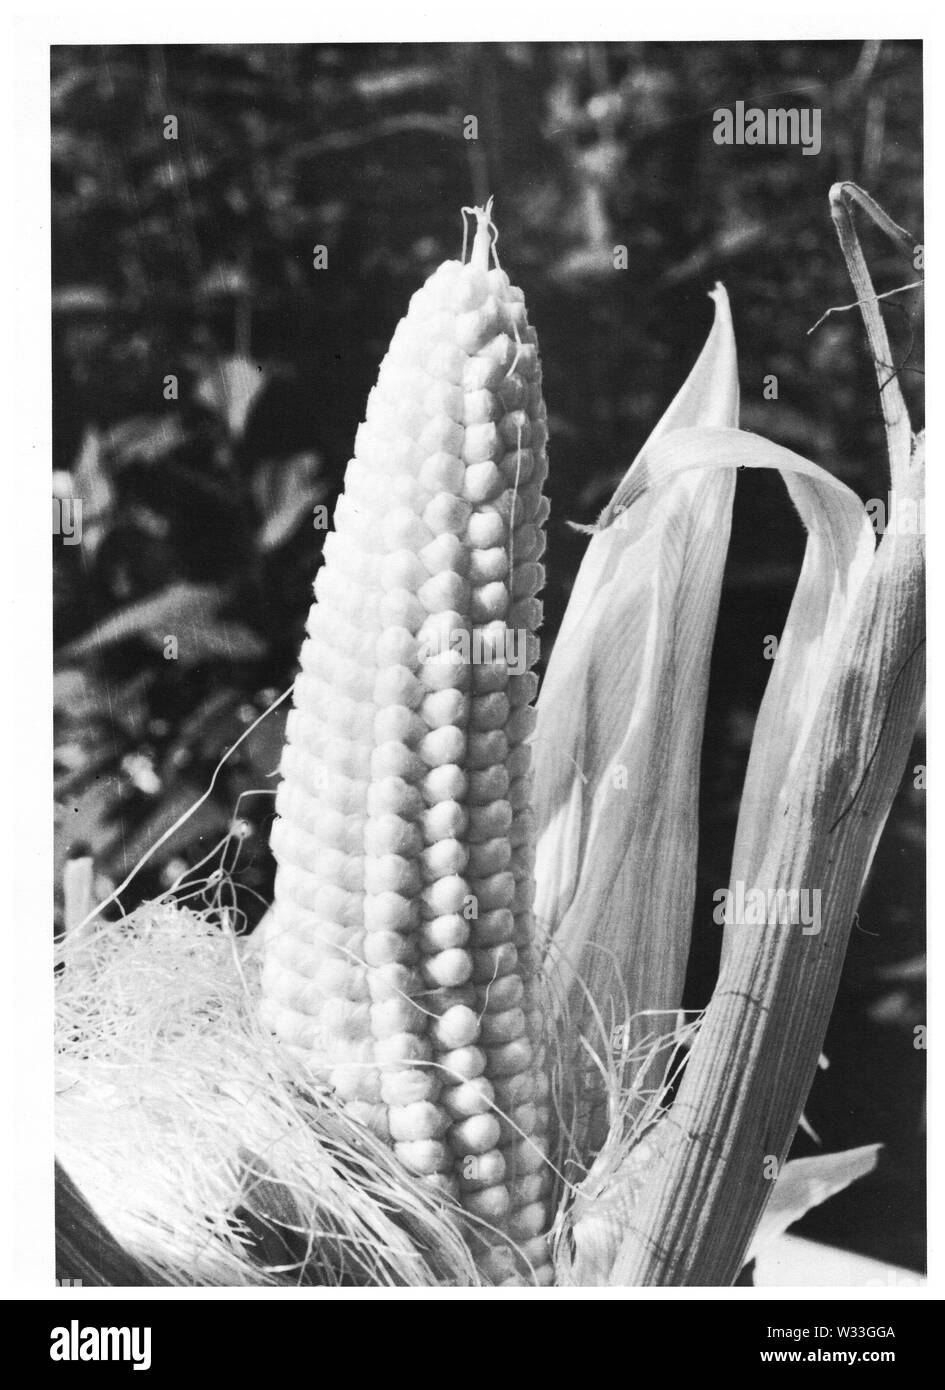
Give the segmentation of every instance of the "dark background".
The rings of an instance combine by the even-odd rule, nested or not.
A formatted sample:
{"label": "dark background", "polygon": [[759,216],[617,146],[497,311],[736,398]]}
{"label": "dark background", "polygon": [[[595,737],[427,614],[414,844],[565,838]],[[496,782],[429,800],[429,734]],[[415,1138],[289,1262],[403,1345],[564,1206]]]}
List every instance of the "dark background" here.
{"label": "dark background", "polygon": [[[853,299],[829,217],[826,192],[837,178],[857,180],[922,241],[922,47],[916,43],[741,43],[539,44],[53,48],[52,55],[52,197],[55,493],[83,501],[83,543],[54,538],[58,858],[90,849],[103,897],[206,788],[222,754],[292,679],[322,534],[310,526],[313,504],[333,505],[378,363],[413,290],[440,261],[461,252],[460,205],[495,195],[502,262],[523,290],[541,341],[552,458],[545,648],[549,652],[585,542],[565,524],[593,519],[691,366],[712,320],[706,292],[719,277],[731,295],[742,371],[743,423],[829,467],[864,499],[887,496],[883,435],[872,367],[857,314],[837,313],[807,336],[826,309]],[[888,1146],[879,1172],[807,1219],[805,1233],[919,1269],[923,1264],[924,1058],[912,1030],[924,1021],[924,793],[912,784],[925,749],[918,743],[870,876],[808,1117],[827,1151],[880,1140]],[[706,1002],[720,948],[711,892],[725,883],[754,715],[770,669],[762,646],[784,623],[804,538],[776,475],[742,475],[714,659],[703,770],[699,890],[687,1005]],[[187,866],[232,866],[239,906],[252,926],[272,888],[267,829],[285,714],[280,708],[226,762],[208,799],[122,893],[124,908],[165,889]],[[824,148],[815,158],[794,147],[719,147],[712,140],[714,109],[749,105],[820,108]],[[922,425],[921,293],[913,290],[886,301],[885,315],[915,427]],[[863,227],[864,243],[881,292],[920,278],[879,236]],[[629,269],[613,271],[616,244],[628,247]],[[778,400],[762,398],[767,373],[778,376]],[[313,269],[315,244],[328,248],[328,269]],[[467,114],[478,118],[478,141],[462,137]],[[178,659],[164,660],[165,636],[178,637]],[[178,399],[164,398],[169,374],[178,378]]]}

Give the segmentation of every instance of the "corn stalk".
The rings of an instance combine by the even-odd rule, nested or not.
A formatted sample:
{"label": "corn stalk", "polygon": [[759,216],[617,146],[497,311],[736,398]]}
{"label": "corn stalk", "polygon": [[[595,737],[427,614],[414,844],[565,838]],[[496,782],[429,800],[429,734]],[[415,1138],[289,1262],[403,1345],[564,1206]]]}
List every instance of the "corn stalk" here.
{"label": "corn stalk", "polygon": [[[906,765],[924,689],[924,546],[920,534],[886,533],[851,606],[814,718],[800,744],[764,771],[773,782],[775,813],[767,818],[767,833],[759,836],[757,824],[740,825],[732,870],[732,884],[805,886],[822,892],[820,933],[731,923],[726,929],[719,977],[676,1099],[647,1140],[654,1155],[638,1201],[626,1224],[610,1282],[633,1285],[728,1285],[736,1278],[794,1136],[817,1066],[857,905],[875,848]],[[831,204],[876,361],[888,438],[893,499],[918,509],[923,487],[924,441],[913,441],[898,382],[889,367],[888,342],[850,215],[847,184],[831,192]],[[752,804],[753,768],[749,765],[744,806]]]}

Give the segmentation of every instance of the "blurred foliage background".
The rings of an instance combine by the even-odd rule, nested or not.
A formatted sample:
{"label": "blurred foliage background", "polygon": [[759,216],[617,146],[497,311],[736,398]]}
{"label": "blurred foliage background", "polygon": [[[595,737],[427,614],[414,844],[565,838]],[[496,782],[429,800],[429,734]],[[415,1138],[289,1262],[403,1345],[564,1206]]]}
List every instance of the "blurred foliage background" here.
{"label": "blurred foliage background", "polygon": [[[852,297],[828,213],[827,190],[840,177],[861,183],[921,242],[922,158],[921,45],[907,42],[226,46],[55,48],[51,55],[54,416],[54,495],[82,501],[82,543],[54,534],[58,883],[66,856],[92,852],[100,897],[120,883],[157,838],[207,791],[221,757],[291,682],[323,533],[312,526],[313,507],[332,508],[376,367],[415,287],[442,259],[460,254],[460,206],[495,194],[502,260],[526,296],[541,342],[553,450],[545,644],[550,649],[585,542],[566,523],[592,521],[695,359],[712,317],[706,292],[719,277],[731,294],[742,368],[743,424],[827,465],[865,499],[886,496],[883,434],[871,361],[857,313],[822,314]],[[807,1233],[920,1269],[925,1258],[922,1199],[924,1056],[913,1030],[924,1022],[923,791],[914,784],[925,753],[918,742],[867,887],[808,1119],[828,1150],[882,1139],[888,1149],[879,1173],[806,1219]],[[742,475],[715,654],[703,770],[699,890],[687,1004],[705,1003],[719,954],[711,893],[725,883],[754,715],[769,671],[764,637],[781,631],[803,547],[803,534],[776,477]],[[198,810],[153,855],[121,897],[124,908],[225,861],[250,926],[267,904],[273,869],[267,837],[285,706],[265,718],[227,759]],[[741,100],[748,105],[821,109],[822,149],[715,145],[713,112]],[[885,314],[915,428],[922,424],[921,291],[909,290],[886,300]],[[877,233],[861,228],[879,291],[892,290],[921,278]],[[613,269],[616,245],[627,247],[627,270]],[[766,375],[777,376],[777,400],[763,396]],[[314,269],[315,246],[327,248],[327,268]]]}

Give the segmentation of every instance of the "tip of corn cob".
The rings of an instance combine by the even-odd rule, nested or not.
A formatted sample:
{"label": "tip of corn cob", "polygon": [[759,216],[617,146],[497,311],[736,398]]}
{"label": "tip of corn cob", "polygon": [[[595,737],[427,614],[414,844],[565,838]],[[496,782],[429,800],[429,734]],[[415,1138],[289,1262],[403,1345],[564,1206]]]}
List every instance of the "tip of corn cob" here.
{"label": "tip of corn cob", "polygon": [[489,196],[484,208],[476,206],[463,209],[463,215],[472,214],[476,220],[476,230],[469,263],[482,272],[487,272],[489,268],[490,253],[496,259],[494,249],[497,238],[497,230],[492,219],[493,196]]}

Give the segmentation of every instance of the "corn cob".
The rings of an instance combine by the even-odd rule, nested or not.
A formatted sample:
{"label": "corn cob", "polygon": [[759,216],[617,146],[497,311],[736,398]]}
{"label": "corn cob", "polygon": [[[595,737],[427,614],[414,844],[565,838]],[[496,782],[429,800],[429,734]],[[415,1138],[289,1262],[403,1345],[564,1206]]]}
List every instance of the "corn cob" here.
{"label": "corn cob", "polygon": [[536,335],[527,323],[524,298],[495,263],[489,208],[478,210],[471,260],[445,262],[413,297],[379,371],[326,541],[288,722],[272,843],[278,863],[274,909],[265,949],[263,1018],[285,1044],[299,1050],[355,1116],[387,1139],[406,1167],[454,1195],[473,1221],[487,1278],[550,1282],[546,1228],[548,1089],[543,1064],[533,908],[534,824],[530,806],[530,752],[543,566],[547,434]]}

